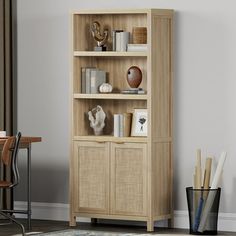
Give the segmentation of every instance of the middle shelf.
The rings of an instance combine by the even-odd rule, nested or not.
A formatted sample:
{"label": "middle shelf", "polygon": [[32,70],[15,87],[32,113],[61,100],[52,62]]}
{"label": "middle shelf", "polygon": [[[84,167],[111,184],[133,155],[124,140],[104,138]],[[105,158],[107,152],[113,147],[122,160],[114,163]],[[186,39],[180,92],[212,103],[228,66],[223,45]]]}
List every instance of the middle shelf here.
{"label": "middle shelf", "polygon": [[98,52],[96,51],[74,51],[74,56],[76,56],[83,57],[81,56],[88,57],[94,56],[97,57],[147,57],[148,53],[147,51],[143,51],[139,52],[140,51],[134,52],[130,52],[124,51],[126,52],[109,51]]}

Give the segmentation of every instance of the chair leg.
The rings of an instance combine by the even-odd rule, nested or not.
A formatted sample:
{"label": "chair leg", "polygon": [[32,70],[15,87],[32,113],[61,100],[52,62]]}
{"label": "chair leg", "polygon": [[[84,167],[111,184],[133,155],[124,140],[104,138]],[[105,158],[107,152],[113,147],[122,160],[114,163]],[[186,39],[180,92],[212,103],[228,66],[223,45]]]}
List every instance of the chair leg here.
{"label": "chair leg", "polygon": [[22,235],[23,236],[25,236],[25,230],[23,225],[17,221],[12,217],[6,214],[1,211],[0,210],[0,214],[12,221],[17,224],[17,225],[21,227]]}

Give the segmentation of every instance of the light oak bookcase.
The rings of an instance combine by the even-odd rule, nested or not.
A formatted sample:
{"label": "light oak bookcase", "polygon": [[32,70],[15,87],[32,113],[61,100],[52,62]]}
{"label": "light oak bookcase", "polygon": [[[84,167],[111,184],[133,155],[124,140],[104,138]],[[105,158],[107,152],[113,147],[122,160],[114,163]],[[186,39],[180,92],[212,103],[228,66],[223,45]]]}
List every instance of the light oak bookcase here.
{"label": "light oak bookcase", "polygon": [[[93,218],[131,220],[143,221],[147,222],[147,231],[153,231],[155,221],[167,219],[169,224],[173,223],[172,186],[173,167],[172,156],[172,96],[173,54],[172,42],[173,32],[173,10],[158,9],[104,10],[80,11],[72,13],[72,53],[71,108],[72,119],[71,132],[70,190],[70,225],[75,226],[77,216]],[[94,20],[101,22],[101,26],[108,28],[110,33],[113,29],[121,29],[132,32],[132,27],[142,26],[147,27],[147,34],[148,48],[147,52],[117,52],[113,51],[99,52],[92,51],[95,44],[90,32],[90,26]],[[108,81],[117,90],[127,88],[126,75],[128,68],[133,65],[137,65],[142,71],[144,77],[140,86],[148,92],[143,95],[132,95],[112,93],[108,94],[81,94],[81,67],[96,67],[108,72]],[[134,108],[147,108],[148,114],[148,137],[116,137],[112,136],[113,128],[113,114],[118,113],[132,112]],[[87,117],[87,112],[97,105],[101,105],[107,116],[103,136],[94,136]],[[108,46],[111,49],[111,37],[109,37]]]}

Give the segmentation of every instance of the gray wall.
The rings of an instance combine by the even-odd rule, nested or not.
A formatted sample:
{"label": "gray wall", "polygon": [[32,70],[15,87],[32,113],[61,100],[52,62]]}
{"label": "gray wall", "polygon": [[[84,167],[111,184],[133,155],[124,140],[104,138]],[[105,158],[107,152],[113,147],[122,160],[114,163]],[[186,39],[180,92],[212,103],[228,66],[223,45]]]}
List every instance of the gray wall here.
{"label": "gray wall", "polygon": [[[215,0],[202,1],[196,0],[152,0],[140,1],[110,0],[88,1],[28,0],[20,0],[18,5],[18,128],[25,135],[43,136],[43,143],[33,145],[32,169],[33,179],[33,195],[31,199],[35,202],[68,203],[69,133],[70,122],[69,115],[69,82],[70,78],[69,31],[69,14],[71,10],[99,8],[166,8],[172,8],[176,10],[175,21],[175,38],[174,42],[175,52],[174,112],[174,194],[176,210],[186,210],[185,186],[191,186],[195,157],[195,150],[200,147],[205,155],[214,155],[217,161],[222,150],[226,150],[228,154],[222,181],[223,187],[220,212],[236,213],[236,205],[234,199],[236,192],[235,153],[236,127],[235,123],[236,117],[235,101],[236,97],[235,89],[236,85],[236,45],[236,16],[235,12],[236,2],[232,0],[225,1]],[[25,200],[24,186],[19,186],[17,193],[17,200]],[[25,154],[21,151],[21,168],[24,169]]]}

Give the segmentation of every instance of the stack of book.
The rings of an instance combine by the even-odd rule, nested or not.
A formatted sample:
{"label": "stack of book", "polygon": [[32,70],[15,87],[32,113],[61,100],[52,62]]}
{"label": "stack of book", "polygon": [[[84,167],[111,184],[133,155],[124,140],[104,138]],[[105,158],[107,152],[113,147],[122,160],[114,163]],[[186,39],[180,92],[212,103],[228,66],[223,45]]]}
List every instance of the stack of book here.
{"label": "stack of book", "polygon": [[114,114],[114,137],[129,137],[130,135],[131,128],[131,124],[132,114],[130,113],[124,113],[122,114]]}
{"label": "stack of book", "polygon": [[82,67],[81,70],[81,93],[92,94],[100,93],[99,92],[99,86],[104,83],[106,82],[106,72],[102,70],[98,69],[94,67]]}
{"label": "stack of book", "polygon": [[145,51],[143,52],[147,51],[147,44],[128,44],[127,47],[127,51],[138,52],[142,52]]}
{"label": "stack of book", "polygon": [[129,42],[130,34],[130,32],[125,32],[122,30],[113,30],[112,33],[112,50],[115,51],[127,51],[127,46]]}
{"label": "stack of book", "polygon": [[120,92],[123,94],[146,94],[146,91],[141,88],[128,88],[130,89],[125,89]]}

